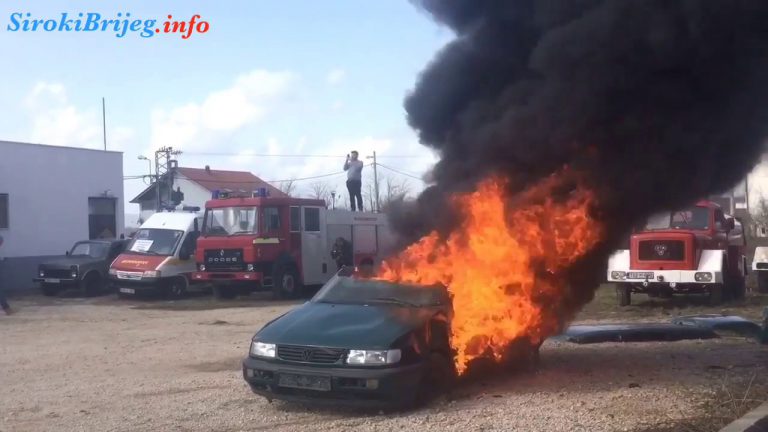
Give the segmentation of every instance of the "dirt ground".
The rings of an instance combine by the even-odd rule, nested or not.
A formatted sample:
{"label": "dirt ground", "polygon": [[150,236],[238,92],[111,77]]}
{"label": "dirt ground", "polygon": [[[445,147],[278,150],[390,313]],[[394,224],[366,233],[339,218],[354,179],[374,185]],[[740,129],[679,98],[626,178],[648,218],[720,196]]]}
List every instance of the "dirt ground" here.
{"label": "dirt ground", "polygon": [[[740,338],[662,343],[578,345],[548,342],[543,347],[541,368],[536,374],[501,377],[465,386],[419,410],[405,413],[381,413],[332,408],[318,409],[265,400],[252,394],[241,377],[240,360],[247,352],[251,336],[262,324],[296,304],[253,299],[222,303],[203,297],[174,302],[119,300],[113,297],[52,299],[31,297],[13,301],[20,311],[11,317],[0,316],[0,431],[256,431],[260,430],[353,431],[427,430],[442,431],[715,431],[768,396],[768,348]],[[756,320],[768,299],[753,296],[746,301],[721,308],[707,308],[690,299],[646,301],[644,296],[637,296],[638,306],[616,308],[612,291],[603,290],[579,317],[582,322],[665,321],[677,314],[733,312]]]}

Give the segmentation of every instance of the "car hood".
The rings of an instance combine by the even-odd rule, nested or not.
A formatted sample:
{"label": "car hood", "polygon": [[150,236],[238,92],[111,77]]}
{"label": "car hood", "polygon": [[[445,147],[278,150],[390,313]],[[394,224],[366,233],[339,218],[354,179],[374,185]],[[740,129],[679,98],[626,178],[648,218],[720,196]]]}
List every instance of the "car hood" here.
{"label": "car hood", "polygon": [[330,347],[334,348],[385,349],[391,347],[398,339],[414,329],[418,328],[431,318],[433,311],[428,308],[405,307],[396,305],[350,305],[307,302],[270,323],[257,333],[256,337],[260,340],[268,343]]}
{"label": "car hood", "polygon": [[74,265],[80,265],[95,264],[104,260],[87,256],[65,256],[58,258],[43,262],[41,265],[42,268],[69,268]]}

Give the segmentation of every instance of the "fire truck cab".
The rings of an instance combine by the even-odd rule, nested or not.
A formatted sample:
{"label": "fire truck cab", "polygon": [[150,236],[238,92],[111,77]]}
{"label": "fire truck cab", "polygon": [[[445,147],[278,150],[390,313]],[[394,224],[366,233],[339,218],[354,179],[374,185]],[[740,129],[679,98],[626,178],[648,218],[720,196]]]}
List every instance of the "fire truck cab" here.
{"label": "fire truck cab", "polygon": [[746,257],[746,240],[741,222],[732,216],[726,215],[718,204],[708,201],[700,201],[695,205],[681,210],[664,212],[651,216],[644,227],[630,235],[629,249],[619,250],[608,259],[607,280],[615,284],[619,306],[630,305],[631,293],[645,293],[652,297],[691,293],[708,293],[710,304],[715,305],[729,298],[741,298],[745,295]]}
{"label": "fire truck cab", "polygon": [[342,237],[350,249],[350,262],[344,264],[359,266],[377,266],[395,244],[384,214],[327,209],[323,200],[282,197],[270,197],[264,190],[245,196],[225,195],[214,192],[214,199],[207,201],[201,236],[198,240],[196,252],[197,271],[191,276],[195,283],[212,283],[215,296],[222,298],[229,298],[259,290],[271,290],[276,298],[291,298],[300,294],[303,286],[321,285],[329,280],[337,271],[337,265],[330,255],[336,240]]}

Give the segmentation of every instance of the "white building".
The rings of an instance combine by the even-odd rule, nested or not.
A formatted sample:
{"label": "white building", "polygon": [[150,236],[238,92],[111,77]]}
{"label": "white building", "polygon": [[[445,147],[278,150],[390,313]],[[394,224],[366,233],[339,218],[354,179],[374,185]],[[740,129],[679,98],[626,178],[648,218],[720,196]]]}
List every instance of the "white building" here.
{"label": "white building", "polygon": [[123,233],[124,221],[122,152],[0,141],[0,235],[4,240],[0,248],[0,257],[7,258],[2,264],[2,281],[9,283],[8,290],[27,288],[34,276],[38,262],[45,256],[62,255],[77,241],[98,238],[117,238]]}
{"label": "white building", "polygon": [[[184,206],[205,208],[205,202],[212,198],[213,191],[217,190],[224,191],[238,191],[249,192],[262,188],[267,188],[271,196],[286,196],[283,192],[249,172],[214,170],[207,166],[203,168],[196,168],[180,167],[172,168],[172,188],[174,192],[179,191],[184,195],[178,206]],[[145,220],[158,209],[158,183],[154,183],[129,202],[140,205],[140,220]],[[160,182],[160,208],[166,207],[171,201],[170,189],[166,185],[171,182],[167,178]]]}

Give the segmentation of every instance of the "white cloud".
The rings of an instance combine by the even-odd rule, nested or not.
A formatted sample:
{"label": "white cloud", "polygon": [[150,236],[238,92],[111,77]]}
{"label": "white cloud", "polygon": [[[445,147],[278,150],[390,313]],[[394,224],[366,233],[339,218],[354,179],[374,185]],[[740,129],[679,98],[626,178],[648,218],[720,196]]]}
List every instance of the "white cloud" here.
{"label": "white cloud", "polygon": [[[23,104],[30,118],[30,126],[27,133],[22,135],[22,140],[43,144],[92,148],[103,148],[103,138],[102,119],[100,106],[89,109],[81,109],[70,102],[65,88],[61,83],[38,82],[24,99]],[[132,138],[134,130],[121,126],[110,127],[108,122],[107,132],[108,148],[112,150],[122,150],[126,142]]]}
{"label": "white cloud", "polygon": [[331,85],[337,85],[342,83],[346,78],[346,71],[340,68],[336,68],[328,72],[326,79],[327,83]]}
{"label": "white cloud", "polygon": [[155,109],[151,115],[151,150],[170,145],[186,150],[196,150],[203,149],[211,143],[250,124],[257,123],[265,117],[274,103],[289,90],[289,85],[296,79],[291,72],[274,72],[263,70],[255,70],[237,78],[230,87],[209,93],[202,101],[189,103],[170,109]]}

